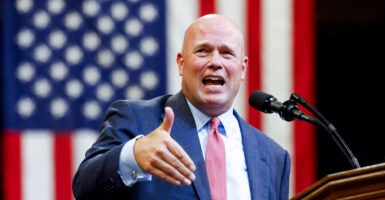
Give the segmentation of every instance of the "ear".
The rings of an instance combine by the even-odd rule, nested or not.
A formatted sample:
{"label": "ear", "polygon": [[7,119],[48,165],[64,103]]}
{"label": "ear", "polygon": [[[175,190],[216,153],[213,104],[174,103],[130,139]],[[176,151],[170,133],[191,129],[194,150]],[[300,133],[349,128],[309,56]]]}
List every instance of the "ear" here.
{"label": "ear", "polygon": [[245,79],[248,66],[248,58],[249,57],[245,56],[242,62],[242,71],[241,80],[243,81]]}
{"label": "ear", "polygon": [[181,75],[182,77],[183,73],[184,60],[183,56],[181,52],[180,51],[177,55],[176,60],[178,67],[180,77]]}

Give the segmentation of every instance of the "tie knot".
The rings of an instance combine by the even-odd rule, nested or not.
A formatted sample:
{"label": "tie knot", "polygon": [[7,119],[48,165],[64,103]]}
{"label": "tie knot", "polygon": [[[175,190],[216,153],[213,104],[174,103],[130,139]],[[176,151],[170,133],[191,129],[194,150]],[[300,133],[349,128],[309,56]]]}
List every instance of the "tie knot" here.
{"label": "tie knot", "polygon": [[217,129],[219,124],[220,124],[220,119],[216,117],[214,117],[210,119],[211,126],[212,130],[213,128],[216,129]]}

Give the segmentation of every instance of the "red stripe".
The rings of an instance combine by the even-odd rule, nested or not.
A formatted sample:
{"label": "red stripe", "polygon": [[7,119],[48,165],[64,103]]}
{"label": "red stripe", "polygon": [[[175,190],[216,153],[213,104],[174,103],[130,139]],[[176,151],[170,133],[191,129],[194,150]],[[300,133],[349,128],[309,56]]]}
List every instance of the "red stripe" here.
{"label": "red stripe", "polygon": [[73,167],[72,147],[71,132],[61,132],[59,133],[55,133],[54,142],[54,166],[55,174],[54,172],[55,180],[55,200],[66,200],[73,199],[71,186],[71,182],[73,174],[72,165]]}
{"label": "red stripe", "polygon": [[206,15],[204,14],[216,13],[216,1],[214,0],[199,0],[199,16]]}
{"label": "red stripe", "polygon": [[[294,85],[294,91],[306,99],[311,105],[315,106],[315,97],[314,46],[314,5],[312,0],[294,0],[293,33],[293,47]],[[311,185],[316,179],[316,161],[315,126],[301,122],[295,122],[294,131],[294,145],[295,179],[294,192],[297,193],[302,191]]]}
{"label": "red stripe", "polygon": [[22,200],[22,172],[21,168],[22,164],[21,157],[21,142],[20,133],[12,130],[6,130],[3,134],[2,140],[2,154],[3,158],[2,162],[2,170],[3,182],[2,180],[3,188],[3,195],[4,199],[9,200]]}
{"label": "red stripe", "polygon": [[[246,47],[247,51],[246,53],[249,57],[248,71],[247,76],[247,97],[255,90],[261,90],[261,54],[261,7],[260,0],[248,0],[246,3],[246,16],[247,14],[246,21],[246,40],[247,42]],[[247,106],[246,113],[247,118],[250,123],[257,128],[261,128],[261,112],[251,108],[250,106]],[[248,102],[245,103],[248,105]]]}

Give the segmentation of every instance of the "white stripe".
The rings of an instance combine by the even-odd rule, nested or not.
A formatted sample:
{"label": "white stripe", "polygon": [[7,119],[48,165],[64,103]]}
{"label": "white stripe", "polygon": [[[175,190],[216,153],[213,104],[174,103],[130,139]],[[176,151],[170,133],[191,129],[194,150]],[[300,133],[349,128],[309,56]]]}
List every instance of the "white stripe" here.
{"label": "white stripe", "polygon": [[[82,129],[73,133],[72,138],[72,142],[73,150],[72,148],[73,164],[73,170],[71,170],[75,173],[78,167],[81,162],[85,157],[86,152],[91,146],[95,141],[98,135],[96,131],[88,129]],[[72,199],[75,200],[74,196]],[[72,178],[74,175],[73,173]]]}
{"label": "white stripe", "polygon": [[[264,91],[273,95],[280,101],[283,102],[289,98],[292,90],[292,45],[292,17],[292,1],[288,0],[262,0],[262,74],[263,82],[262,86]],[[293,124],[280,119],[279,115],[275,114],[270,116],[264,114],[263,121],[263,131],[288,150],[291,155],[294,155],[293,150]],[[295,172],[292,171],[291,176],[293,177]],[[293,191],[293,187],[289,190]]]}
{"label": "white stripe", "polygon": [[246,21],[245,19],[246,15],[245,0],[238,1],[218,0],[216,1],[217,5],[217,10],[219,14],[222,14],[231,19],[236,23],[237,23],[243,32],[244,34],[246,30]]}
{"label": "white stripe", "polygon": [[[219,14],[223,14],[224,16],[228,17],[238,24],[245,36],[246,27],[245,12],[246,14],[245,2],[244,0],[236,1],[221,0],[217,0],[217,9]],[[242,117],[246,118],[246,109],[248,105],[247,100],[247,92],[246,81],[242,83],[240,89],[234,103],[234,107]]]}
{"label": "white stripe", "polygon": [[166,21],[167,27],[166,26],[167,36],[167,77],[168,75],[167,81],[168,93],[173,94],[177,92],[181,89],[181,77],[179,76],[178,67],[176,61],[176,57],[177,53],[181,51],[182,44],[185,30],[190,23],[198,16],[198,0],[167,0],[166,4],[167,22]]}
{"label": "white stripe", "polygon": [[[264,0],[262,8],[263,15],[262,20],[262,42],[263,46],[262,67],[263,89],[267,92],[273,95],[280,101],[284,101],[289,98],[292,87],[292,80],[291,49],[291,1],[285,0]],[[291,150],[291,124],[280,119],[278,115],[271,116],[264,115],[264,130],[287,149]]]}
{"label": "white stripe", "polygon": [[53,144],[52,133],[47,131],[27,131],[23,133],[21,145],[22,149],[22,190],[23,200],[53,200],[55,192],[55,183],[53,179],[54,178],[53,153]]}
{"label": "white stripe", "polygon": [[91,146],[95,141],[98,135],[99,134],[95,131],[87,129],[83,129],[75,132],[72,137],[73,137],[73,147],[74,169],[73,171],[75,172],[81,162],[85,157],[86,152]]}

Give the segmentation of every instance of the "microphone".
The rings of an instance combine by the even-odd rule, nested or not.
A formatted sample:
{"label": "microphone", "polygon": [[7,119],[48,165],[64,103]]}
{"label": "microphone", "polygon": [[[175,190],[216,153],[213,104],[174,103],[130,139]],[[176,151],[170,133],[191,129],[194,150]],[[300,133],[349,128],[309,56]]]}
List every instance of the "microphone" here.
{"label": "microphone", "polygon": [[261,91],[255,91],[250,95],[249,100],[249,104],[254,108],[262,112],[267,113],[274,113],[272,112],[278,113],[283,120],[290,121],[297,119],[306,121],[317,124],[319,123],[319,120],[313,117],[307,115],[298,109],[294,100],[289,99],[283,103],[279,102],[275,97],[269,94],[265,93]]}
{"label": "microphone", "polygon": [[[353,154],[350,149],[342,138],[338,133],[335,127],[329,122],[316,110],[312,107],[301,97],[298,94],[292,93],[291,98],[283,103],[279,102],[275,97],[269,94],[259,91],[254,91],[249,98],[249,104],[254,108],[265,113],[272,113],[274,112],[279,114],[281,118],[287,121],[291,121],[295,119],[303,120],[314,124],[319,125],[328,131],[332,138],[334,140],[350,162],[353,168],[357,168],[361,167],[357,159]],[[322,119],[320,120],[317,118],[307,115],[298,109],[296,105],[297,101],[303,106],[308,109],[317,116]]]}

